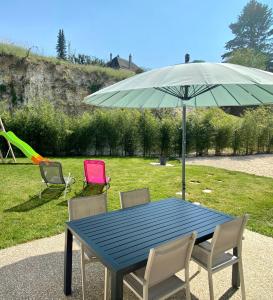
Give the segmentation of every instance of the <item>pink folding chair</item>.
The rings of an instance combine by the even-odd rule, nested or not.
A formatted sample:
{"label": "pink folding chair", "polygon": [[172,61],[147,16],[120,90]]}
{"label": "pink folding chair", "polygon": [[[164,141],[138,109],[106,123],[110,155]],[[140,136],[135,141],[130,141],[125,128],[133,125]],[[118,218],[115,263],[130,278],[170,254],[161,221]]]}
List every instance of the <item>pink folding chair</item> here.
{"label": "pink folding chair", "polygon": [[105,164],[105,162],[101,160],[84,160],[84,177],[85,175],[84,187],[87,185],[99,185],[103,186],[102,189],[106,186],[106,190],[110,188],[110,177],[106,177]]}

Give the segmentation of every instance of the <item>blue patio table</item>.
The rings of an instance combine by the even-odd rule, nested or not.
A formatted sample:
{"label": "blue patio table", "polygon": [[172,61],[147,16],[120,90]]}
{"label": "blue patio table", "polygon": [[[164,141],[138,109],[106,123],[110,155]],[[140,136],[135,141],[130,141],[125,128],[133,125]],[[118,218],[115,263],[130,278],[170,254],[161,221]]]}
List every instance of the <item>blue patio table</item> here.
{"label": "blue patio table", "polygon": [[[65,295],[71,295],[72,267],[72,251],[73,235],[83,243],[87,248],[91,249],[111,273],[111,300],[119,300],[123,298],[123,276],[128,273],[145,266],[150,249],[158,245],[190,233],[196,230],[198,235],[196,242],[197,244],[211,238],[217,225],[232,220],[232,216],[176,198],[166,199],[94,216],[72,221],[66,223],[66,230],[64,264],[64,291]],[[234,264],[232,272],[232,285],[238,288],[240,284],[238,265]],[[235,247],[234,254],[238,254]]]}

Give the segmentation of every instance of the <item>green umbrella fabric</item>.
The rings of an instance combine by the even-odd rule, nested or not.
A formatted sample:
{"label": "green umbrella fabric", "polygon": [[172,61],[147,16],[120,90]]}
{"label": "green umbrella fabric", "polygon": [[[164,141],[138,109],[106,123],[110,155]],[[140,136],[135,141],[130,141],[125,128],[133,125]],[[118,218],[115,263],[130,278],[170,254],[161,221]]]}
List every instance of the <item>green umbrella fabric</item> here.
{"label": "green umbrella fabric", "polygon": [[239,106],[269,104],[273,102],[273,74],[265,71],[227,63],[188,63],[151,70],[129,78],[98,91],[85,98],[84,102],[92,105],[106,107],[143,108],[168,108],[183,107],[182,122],[182,198],[185,199],[186,185],[185,175],[186,139],[186,106],[206,107],[215,106]]}
{"label": "green umbrella fabric", "polygon": [[[183,105],[190,106],[204,107],[215,106],[231,106],[256,105],[273,103],[273,74],[265,71],[227,63],[187,63],[156,69],[139,74],[102,89],[85,98],[84,102],[92,105],[108,107],[153,108],[179,107]],[[187,95],[184,88],[187,87]]]}

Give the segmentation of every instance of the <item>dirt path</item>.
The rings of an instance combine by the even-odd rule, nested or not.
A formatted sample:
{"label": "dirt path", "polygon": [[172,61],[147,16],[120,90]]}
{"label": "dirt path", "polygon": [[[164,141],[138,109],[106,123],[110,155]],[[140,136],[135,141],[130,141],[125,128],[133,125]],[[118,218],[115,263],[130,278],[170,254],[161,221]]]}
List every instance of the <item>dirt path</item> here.
{"label": "dirt path", "polygon": [[263,154],[259,155],[240,156],[218,157],[204,157],[188,158],[186,162],[187,164],[202,165],[210,166],[232,170],[244,172],[261,176],[273,177],[273,154]]}

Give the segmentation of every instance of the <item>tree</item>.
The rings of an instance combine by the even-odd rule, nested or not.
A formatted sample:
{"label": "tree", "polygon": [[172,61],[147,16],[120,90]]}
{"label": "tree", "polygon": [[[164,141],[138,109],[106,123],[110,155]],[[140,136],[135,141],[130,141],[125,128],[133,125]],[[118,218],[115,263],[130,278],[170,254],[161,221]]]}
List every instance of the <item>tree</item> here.
{"label": "tree", "polygon": [[273,31],[272,27],[273,23],[272,9],[268,5],[260,3],[255,0],[251,0],[246,4],[238,18],[237,22],[231,23],[229,27],[235,36],[235,38],[231,40],[226,43],[225,48],[229,51],[222,56],[225,59],[232,56],[236,50],[248,48],[253,50],[258,53],[264,53],[267,57],[267,67],[269,67],[270,62],[273,57]]}
{"label": "tree", "polygon": [[247,49],[239,49],[235,50],[231,56],[227,59],[227,62],[231,63],[260,69],[265,70],[267,65],[268,59],[267,55],[261,52],[256,51],[253,49],[245,48]]}
{"label": "tree", "polygon": [[57,51],[57,57],[60,59],[66,60],[67,55],[66,42],[64,33],[63,29],[60,29],[58,33],[56,49]]}

